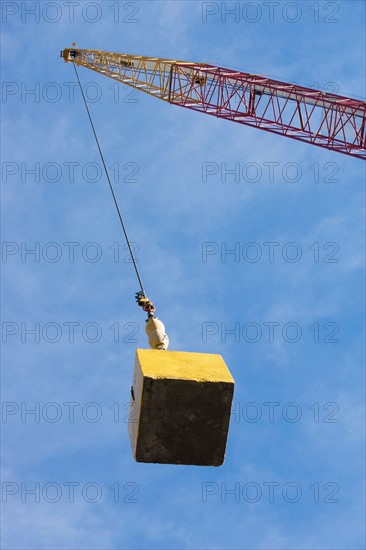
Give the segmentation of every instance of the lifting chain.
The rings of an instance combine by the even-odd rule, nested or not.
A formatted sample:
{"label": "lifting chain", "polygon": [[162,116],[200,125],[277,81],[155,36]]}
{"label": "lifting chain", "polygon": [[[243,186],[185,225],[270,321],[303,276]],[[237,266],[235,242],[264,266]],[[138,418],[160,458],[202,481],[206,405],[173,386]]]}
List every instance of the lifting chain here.
{"label": "lifting chain", "polygon": [[153,312],[154,312],[156,308],[155,307],[152,302],[148,299],[142,291],[140,291],[135,293],[135,298],[138,305],[148,314],[148,318],[152,318],[155,317]]}

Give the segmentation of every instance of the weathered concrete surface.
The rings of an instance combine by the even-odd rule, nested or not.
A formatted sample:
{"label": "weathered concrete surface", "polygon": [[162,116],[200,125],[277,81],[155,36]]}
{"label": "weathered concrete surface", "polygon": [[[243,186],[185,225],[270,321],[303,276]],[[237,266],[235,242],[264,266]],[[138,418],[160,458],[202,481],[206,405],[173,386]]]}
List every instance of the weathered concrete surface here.
{"label": "weathered concrete surface", "polygon": [[129,424],[129,431],[133,453],[136,461],[142,462],[218,466],[222,464],[224,460],[234,386],[234,380],[220,355],[196,353],[138,349],[136,353],[135,365]]}

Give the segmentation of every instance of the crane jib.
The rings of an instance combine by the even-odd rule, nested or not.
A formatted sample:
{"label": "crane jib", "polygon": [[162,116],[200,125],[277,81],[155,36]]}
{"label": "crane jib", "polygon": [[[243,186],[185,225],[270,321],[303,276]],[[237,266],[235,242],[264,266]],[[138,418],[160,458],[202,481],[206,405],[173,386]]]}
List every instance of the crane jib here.
{"label": "crane jib", "polygon": [[59,54],[67,62],[73,62],[141,91],[173,104],[264,130],[358,158],[366,159],[366,102],[360,100],[276,80],[260,75],[246,73],[209,64],[137,55],[73,48],[67,48]]}

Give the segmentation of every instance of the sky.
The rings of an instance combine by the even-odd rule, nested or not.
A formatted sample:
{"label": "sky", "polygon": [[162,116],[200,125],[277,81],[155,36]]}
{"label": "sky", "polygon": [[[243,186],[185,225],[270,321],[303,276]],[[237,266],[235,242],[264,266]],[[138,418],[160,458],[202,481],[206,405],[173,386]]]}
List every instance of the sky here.
{"label": "sky", "polygon": [[221,354],[236,381],[225,462],[219,468],[135,463],[127,433],[130,389],[136,348],[147,348],[144,316],[133,300],[139,289],[72,67],[59,58],[60,51],[76,42],[78,47],[211,63],[359,98],[365,97],[365,3],[357,1],[200,2],[192,1],[105,1],[89,2],[2,2],[2,548],[7,549],[165,549],[352,550],[364,548],[364,420],[365,368],[364,364],[365,172],[362,160],[167,104],[81,67],[79,73],[147,293],[157,308],[157,314],[167,327],[171,350]]}

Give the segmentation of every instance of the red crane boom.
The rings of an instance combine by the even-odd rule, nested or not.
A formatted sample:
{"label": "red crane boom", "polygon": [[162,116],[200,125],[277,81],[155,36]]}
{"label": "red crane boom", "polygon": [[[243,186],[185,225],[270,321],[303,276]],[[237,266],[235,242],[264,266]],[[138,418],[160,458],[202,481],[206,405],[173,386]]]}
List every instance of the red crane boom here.
{"label": "red crane boom", "polygon": [[189,62],[85,49],[67,48],[60,54],[64,59],[86,67],[173,104],[257,128],[358,158],[366,159],[366,102],[359,100],[275,80],[260,75],[250,74],[203,63]]}

